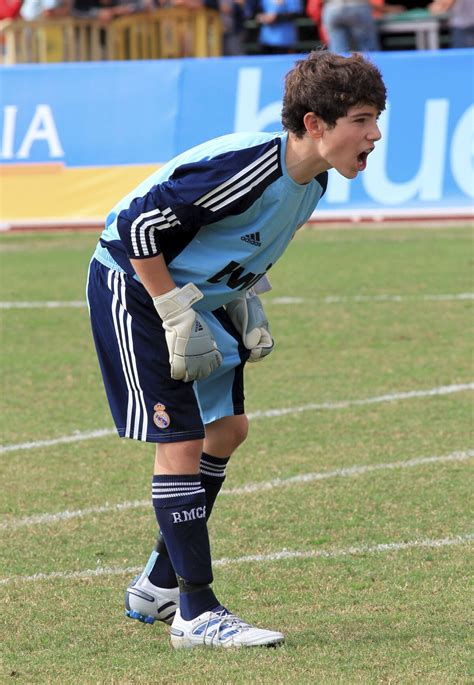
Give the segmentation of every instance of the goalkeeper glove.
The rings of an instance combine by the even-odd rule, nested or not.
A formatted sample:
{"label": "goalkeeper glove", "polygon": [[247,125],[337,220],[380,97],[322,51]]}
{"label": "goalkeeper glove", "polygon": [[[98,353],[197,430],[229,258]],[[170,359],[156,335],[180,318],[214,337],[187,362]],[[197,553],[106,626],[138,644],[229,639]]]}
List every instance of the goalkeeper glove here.
{"label": "goalkeeper glove", "polygon": [[247,297],[245,294],[227,304],[226,310],[234,326],[241,335],[244,346],[250,350],[249,362],[254,362],[259,361],[266,356],[272,351],[274,344],[271,334],[267,318],[260,298],[254,293]]}
{"label": "goalkeeper glove", "polygon": [[191,308],[193,304],[203,298],[201,291],[191,282],[181,288],[177,287],[164,295],[152,298],[155,308],[162,321],[169,353],[169,359],[171,370],[171,377],[176,380],[192,381],[206,378],[213,371],[221,365],[222,357],[207,325],[200,315]]}

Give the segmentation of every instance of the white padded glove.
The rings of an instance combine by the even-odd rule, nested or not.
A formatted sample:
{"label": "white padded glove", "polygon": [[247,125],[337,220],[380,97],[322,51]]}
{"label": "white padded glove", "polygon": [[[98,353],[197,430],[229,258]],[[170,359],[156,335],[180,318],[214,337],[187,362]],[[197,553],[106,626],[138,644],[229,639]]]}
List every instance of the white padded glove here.
{"label": "white padded glove", "polygon": [[155,308],[162,321],[169,353],[171,376],[174,380],[192,381],[206,378],[213,371],[221,365],[222,357],[207,325],[197,312],[192,309],[193,304],[203,298],[201,291],[191,282],[181,288],[177,287],[164,295],[152,298]]}
{"label": "white padded glove", "polygon": [[226,305],[226,310],[233,324],[242,337],[243,344],[250,352],[249,362],[255,362],[259,361],[269,354],[272,350],[274,345],[266,315],[260,298],[254,294],[247,296],[244,294]]}

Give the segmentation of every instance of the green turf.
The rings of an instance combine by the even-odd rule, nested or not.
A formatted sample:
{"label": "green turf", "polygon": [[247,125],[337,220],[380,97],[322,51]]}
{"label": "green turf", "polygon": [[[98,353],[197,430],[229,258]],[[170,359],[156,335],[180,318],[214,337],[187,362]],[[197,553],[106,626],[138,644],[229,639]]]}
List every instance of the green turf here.
{"label": "green turf", "polygon": [[[232,561],[215,567],[215,589],[226,604],[246,619],[284,631],[288,641],[278,650],[172,652],[163,625],[147,626],[123,618],[122,594],[133,570],[145,562],[155,535],[154,513],[148,504],[153,448],[112,436],[0,453],[3,510],[2,565],[3,682],[44,683],[237,683],[469,683],[469,545],[422,546],[423,541],[452,539],[472,533],[470,458],[399,467],[406,460],[463,453],[472,446],[472,392],[253,418],[249,438],[229,464],[227,480],[210,523],[214,559]],[[473,381],[472,336],[472,300],[427,300],[424,296],[473,293],[471,228],[448,226],[436,229],[408,228],[302,229],[270,275],[274,289],[264,297],[276,344],[274,353],[261,364],[249,366],[246,379],[248,412],[361,399]],[[112,427],[89,330],[87,308],[2,310],[2,444],[8,446]],[[83,301],[88,261],[97,237],[90,233],[41,233],[1,235],[1,302]],[[321,474],[353,466],[380,466],[378,470],[233,494],[232,488],[313,473]],[[263,561],[236,561],[245,555],[271,555],[286,550],[321,556]],[[68,511],[84,514],[39,524],[24,518]],[[355,300],[356,296],[401,295],[401,301]],[[413,548],[377,551],[377,544],[417,543]],[[67,577],[31,579],[33,575],[57,572]],[[279,297],[303,298],[302,302],[277,303]],[[73,575],[102,568],[105,575]],[[341,302],[324,301],[329,296],[347,298]]]}

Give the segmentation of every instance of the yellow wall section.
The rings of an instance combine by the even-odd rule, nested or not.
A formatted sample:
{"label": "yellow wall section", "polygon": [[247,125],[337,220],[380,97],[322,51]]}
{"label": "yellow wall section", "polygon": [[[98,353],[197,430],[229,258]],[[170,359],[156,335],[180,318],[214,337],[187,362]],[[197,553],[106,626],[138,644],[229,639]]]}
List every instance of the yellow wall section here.
{"label": "yellow wall section", "polygon": [[76,168],[66,168],[60,164],[23,164],[25,165],[0,166],[0,222],[4,224],[33,220],[46,222],[71,221],[102,222],[109,211],[120,199],[161,165],[148,165]]}

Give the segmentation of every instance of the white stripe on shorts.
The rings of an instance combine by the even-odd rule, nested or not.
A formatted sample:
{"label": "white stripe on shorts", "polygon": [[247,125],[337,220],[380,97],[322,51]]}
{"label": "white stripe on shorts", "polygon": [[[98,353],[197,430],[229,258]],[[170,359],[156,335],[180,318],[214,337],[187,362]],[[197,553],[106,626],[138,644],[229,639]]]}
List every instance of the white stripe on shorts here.
{"label": "white stripe on shorts", "polygon": [[[113,294],[112,309],[112,316],[123,370],[128,392],[127,417],[125,432],[125,437],[146,440],[148,423],[148,418],[142,389],[139,380],[134,349],[132,331],[132,318],[128,312],[126,305],[125,274],[109,269],[108,280],[108,286]],[[134,413],[133,430],[132,427],[132,417]]]}

